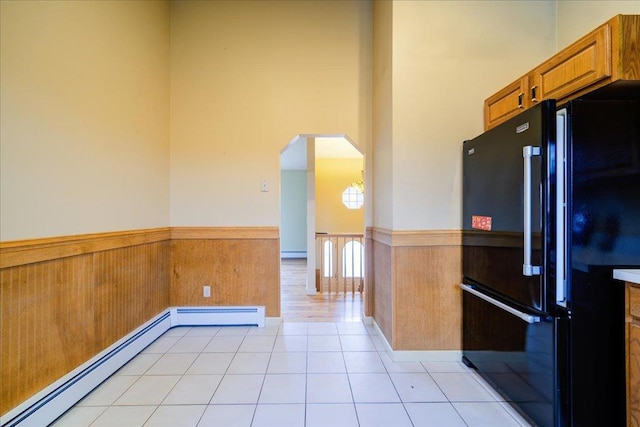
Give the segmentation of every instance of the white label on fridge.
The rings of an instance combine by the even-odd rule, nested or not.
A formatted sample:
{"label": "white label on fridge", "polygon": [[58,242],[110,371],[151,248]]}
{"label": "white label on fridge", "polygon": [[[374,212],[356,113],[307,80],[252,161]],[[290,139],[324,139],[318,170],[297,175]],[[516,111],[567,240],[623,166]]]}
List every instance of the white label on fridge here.
{"label": "white label on fridge", "polygon": [[516,128],[516,133],[521,133],[529,129],[529,122],[527,122],[521,125]]}

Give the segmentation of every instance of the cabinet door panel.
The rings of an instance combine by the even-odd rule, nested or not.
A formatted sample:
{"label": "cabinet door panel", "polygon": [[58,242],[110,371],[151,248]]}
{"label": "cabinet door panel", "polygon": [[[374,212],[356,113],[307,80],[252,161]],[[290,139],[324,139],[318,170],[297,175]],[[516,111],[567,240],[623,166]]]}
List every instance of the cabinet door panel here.
{"label": "cabinet door panel", "polygon": [[611,29],[609,24],[604,24],[574,44],[535,69],[533,73],[533,88],[536,92],[537,99],[555,99],[560,100],[567,96],[601,80],[611,75]]}
{"label": "cabinet door panel", "polygon": [[640,287],[629,286],[629,302],[630,300],[629,306],[630,314],[635,317],[640,318]]}
{"label": "cabinet door panel", "polygon": [[633,426],[640,426],[640,326],[631,322],[629,325],[628,360],[628,380],[627,398],[628,406],[627,410],[628,416],[628,425]]}
{"label": "cabinet door panel", "polygon": [[489,129],[516,115],[525,109],[529,107],[528,95],[529,87],[529,78],[526,76],[509,85],[489,98],[485,100],[484,108],[485,130]]}

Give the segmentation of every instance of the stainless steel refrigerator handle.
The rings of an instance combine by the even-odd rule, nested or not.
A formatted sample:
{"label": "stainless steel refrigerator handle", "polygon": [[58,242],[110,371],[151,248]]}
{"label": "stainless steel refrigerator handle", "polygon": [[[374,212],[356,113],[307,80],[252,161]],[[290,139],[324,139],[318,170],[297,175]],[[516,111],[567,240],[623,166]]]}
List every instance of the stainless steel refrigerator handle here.
{"label": "stainless steel refrigerator handle", "polygon": [[541,274],[541,266],[534,266],[531,264],[532,242],[532,177],[531,169],[533,156],[539,156],[541,153],[540,147],[523,146],[524,170],[524,247],[523,276],[531,276]]}
{"label": "stainless steel refrigerator handle", "polygon": [[536,323],[540,322],[540,317],[527,314],[511,307],[484,294],[474,289],[470,285],[464,284],[460,284],[460,286],[464,291],[468,292],[501,309],[521,319],[530,324]]}

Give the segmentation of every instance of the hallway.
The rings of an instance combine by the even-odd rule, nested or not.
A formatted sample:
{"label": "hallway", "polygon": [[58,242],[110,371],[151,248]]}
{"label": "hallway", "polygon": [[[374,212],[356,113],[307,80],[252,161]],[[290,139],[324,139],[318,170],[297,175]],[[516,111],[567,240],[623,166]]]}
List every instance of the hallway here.
{"label": "hallway", "polygon": [[321,322],[360,322],[363,317],[362,311],[363,295],[357,292],[353,294],[325,294],[307,295],[305,291],[307,259],[281,259],[281,317],[284,322],[304,322],[308,321]]}

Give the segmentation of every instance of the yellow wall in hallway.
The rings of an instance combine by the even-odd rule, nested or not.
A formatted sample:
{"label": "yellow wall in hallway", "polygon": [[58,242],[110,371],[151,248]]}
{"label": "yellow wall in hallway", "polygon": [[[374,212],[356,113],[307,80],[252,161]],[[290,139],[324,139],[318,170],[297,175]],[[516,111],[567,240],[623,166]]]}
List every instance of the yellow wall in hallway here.
{"label": "yellow wall in hallway", "polygon": [[348,209],[342,202],[342,192],[353,183],[362,180],[361,172],[363,167],[362,159],[317,158],[315,163],[316,207],[316,231],[332,233],[357,233],[364,234],[364,206],[359,209]]}

